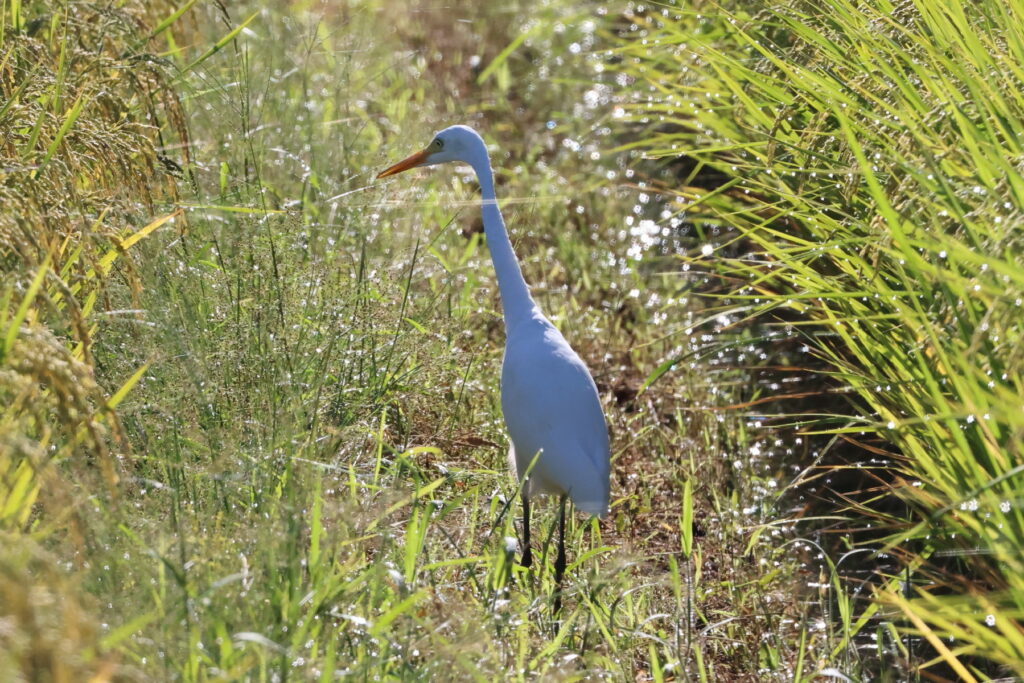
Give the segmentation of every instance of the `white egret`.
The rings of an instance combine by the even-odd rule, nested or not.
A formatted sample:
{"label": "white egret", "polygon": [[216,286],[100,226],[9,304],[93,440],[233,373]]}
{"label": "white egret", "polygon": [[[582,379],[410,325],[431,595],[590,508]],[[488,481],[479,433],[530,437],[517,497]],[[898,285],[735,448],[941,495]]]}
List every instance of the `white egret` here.
{"label": "white egret", "polygon": [[[532,564],[529,513],[531,496],[550,493],[560,497],[559,546],[555,566],[556,584],[560,587],[565,565],[565,502],[569,497],[577,509],[602,518],[608,513],[610,452],[607,427],[595,384],[586,366],[551,322],[546,319],[532,298],[513,249],[496,199],[492,169],[485,143],[475,130],[458,124],[440,131],[426,148],[382,171],[378,179],[413,168],[449,162],[465,162],[475,170],[481,191],[484,231],[498,282],[506,332],[506,342],[501,379],[501,405],[512,446],[508,457],[522,484],[524,546],[521,564],[528,567]],[[561,604],[556,592],[555,612]]]}

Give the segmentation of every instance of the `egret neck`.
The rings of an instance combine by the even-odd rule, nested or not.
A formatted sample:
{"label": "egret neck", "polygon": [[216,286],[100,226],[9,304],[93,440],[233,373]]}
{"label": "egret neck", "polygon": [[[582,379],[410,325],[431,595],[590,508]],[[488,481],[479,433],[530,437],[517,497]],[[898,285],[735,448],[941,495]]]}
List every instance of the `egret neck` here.
{"label": "egret neck", "polygon": [[530,314],[537,307],[531,297],[513,248],[496,199],[493,174],[488,154],[485,148],[469,162],[476,173],[482,196],[481,212],[487,244],[496,274],[501,299],[506,330],[510,329],[513,323]]}

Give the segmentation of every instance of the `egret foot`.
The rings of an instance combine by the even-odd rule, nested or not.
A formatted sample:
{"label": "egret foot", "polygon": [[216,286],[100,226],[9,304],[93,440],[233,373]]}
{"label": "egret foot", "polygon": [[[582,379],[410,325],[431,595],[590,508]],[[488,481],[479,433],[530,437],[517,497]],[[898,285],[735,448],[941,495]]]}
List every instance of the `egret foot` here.
{"label": "egret foot", "polygon": [[565,511],[567,498],[567,494],[563,494],[560,499],[559,536],[559,547],[554,569],[555,569],[555,579],[556,585],[554,599],[553,614],[557,616],[561,610],[562,587],[562,582],[566,565],[565,546]]}
{"label": "egret foot", "polygon": [[530,568],[533,562],[532,553],[530,542],[530,512],[529,499],[526,490],[526,484],[524,481],[524,487],[522,492],[523,514],[523,554],[520,564],[524,567]]}

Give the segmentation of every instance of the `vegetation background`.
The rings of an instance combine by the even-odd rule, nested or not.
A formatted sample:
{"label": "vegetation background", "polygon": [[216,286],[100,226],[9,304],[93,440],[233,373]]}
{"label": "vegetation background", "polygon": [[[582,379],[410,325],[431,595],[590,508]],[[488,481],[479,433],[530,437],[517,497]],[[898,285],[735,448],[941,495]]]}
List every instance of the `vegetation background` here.
{"label": "vegetation background", "polygon": [[[426,2],[4,2],[0,19],[0,680],[333,680],[341,675],[406,679],[589,678],[660,680],[976,679],[1024,674],[1021,363],[1024,6],[1017,0],[826,1],[764,0],[617,5],[519,2],[444,7]],[[506,219],[535,297],[592,368],[607,409],[613,441],[612,516],[603,522],[574,519],[567,600],[561,618],[552,617],[549,557],[529,572],[515,565],[515,483],[506,471],[497,384],[502,338],[499,302],[474,202],[473,178],[446,168],[373,184],[374,173],[454,121],[475,125],[492,144]],[[554,515],[542,508],[539,521],[548,537]]]}

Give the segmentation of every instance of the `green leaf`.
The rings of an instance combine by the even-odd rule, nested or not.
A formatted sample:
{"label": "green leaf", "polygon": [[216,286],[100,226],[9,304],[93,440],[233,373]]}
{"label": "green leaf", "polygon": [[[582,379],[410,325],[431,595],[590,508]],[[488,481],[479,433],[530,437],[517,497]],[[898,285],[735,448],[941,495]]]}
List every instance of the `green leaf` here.
{"label": "green leaf", "polygon": [[114,395],[110,397],[106,403],[106,408],[112,410],[121,403],[130,391],[141,378],[149,368],[149,363],[146,363],[137,370],[117,391]]}
{"label": "green leaf", "polygon": [[240,32],[260,14],[259,9],[240,24],[219,40],[208,50],[182,70],[182,75],[186,74],[204,62],[219,51],[226,45],[232,41]]}
{"label": "green leaf", "polygon": [[421,590],[410,595],[394,606],[378,619],[374,622],[373,626],[369,629],[369,635],[373,637],[378,637],[401,615],[411,609],[424,597],[425,593]]}
{"label": "green leaf", "polygon": [[682,504],[681,531],[682,548],[684,555],[688,558],[692,555],[693,545],[693,510],[692,479],[688,478],[684,485]]}
{"label": "green leaf", "polygon": [[504,65],[513,52],[521,46],[525,40],[529,38],[532,34],[544,26],[544,22],[536,22],[529,30],[517,34],[515,38],[504,48],[480,74],[477,79],[477,84],[482,86],[498,69]]}
{"label": "green leaf", "polygon": [[49,269],[52,255],[48,254],[32,281],[21,302],[14,316],[9,323],[5,336],[2,355],[0,361],[4,360],[13,348],[14,342],[23,323]]}
{"label": "green leaf", "polygon": [[55,154],[57,149],[78,118],[83,108],[85,103],[81,94],[76,100],[72,107],[67,113],[63,122],[57,134],[51,142],[44,157],[32,174],[32,178],[37,178],[43,169],[49,162]]}

